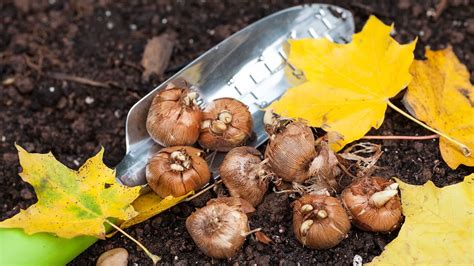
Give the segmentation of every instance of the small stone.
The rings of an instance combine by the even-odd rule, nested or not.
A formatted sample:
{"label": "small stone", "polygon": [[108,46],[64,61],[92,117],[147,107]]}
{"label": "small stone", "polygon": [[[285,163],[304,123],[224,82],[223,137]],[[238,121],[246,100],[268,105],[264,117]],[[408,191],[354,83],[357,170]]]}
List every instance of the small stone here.
{"label": "small stone", "polygon": [[89,96],[88,95],[85,99],[85,103],[89,105],[93,103],[95,102],[93,101],[95,101],[93,97]]}
{"label": "small stone", "polygon": [[20,191],[20,195],[23,199],[28,200],[33,198],[34,196],[32,192],[27,188],[25,188]]}
{"label": "small stone", "polygon": [[116,118],[120,118],[121,116],[121,111],[120,110],[116,110],[114,111],[114,115]]}
{"label": "small stone", "polygon": [[353,266],[362,266],[363,264],[363,259],[360,255],[356,254],[353,259]]}
{"label": "small stone", "polygon": [[128,263],[128,257],[129,255],[127,250],[123,248],[116,248],[107,251],[101,254],[97,261],[96,265],[99,266],[126,266]]}
{"label": "small stone", "polygon": [[68,102],[66,97],[61,97],[57,104],[57,108],[61,110],[62,109],[64,109],[67,105]]}

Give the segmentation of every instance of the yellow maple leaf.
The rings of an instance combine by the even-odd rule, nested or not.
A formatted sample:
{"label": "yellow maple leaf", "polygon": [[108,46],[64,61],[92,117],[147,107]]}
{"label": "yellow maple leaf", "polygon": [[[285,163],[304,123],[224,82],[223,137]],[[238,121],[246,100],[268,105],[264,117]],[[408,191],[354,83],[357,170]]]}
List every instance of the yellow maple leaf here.
{"label": "yellow maple leaf", "polygon": [[133,208],[139,213],[136,216],[120,224],[120,228],[124,229],[140,223],[176,205],[194,193],[194,191],[189,192],[185,195],[179,197],[167,196],[166,198],[162,198],[152,191],[144,194],[137,198],[132,204]]}
{"label": "yellow maple leaf", "polygon": [[405,216],[405,221],[397,237],[386,246],[382,254],[372,260],[371,265],[474,265],[474,188],[474,174],[465,177],[464,181],[454,185],[438,188],[430,181],[422,186],[410,185],[398,180],[397,181],[400,187],[403,212]]}
{"label": "yellow maple leaf", "polygon": [[123,186],[116,182],[114,171],[106,166],[103,162],[103,149],[95,156],[90,159],[77,171],[72,170],[57,161],[51,153],[45,154],[29,153],[19,146],[16,146],[19,152],[19,158],[23,171],[20,176],[34,187],[38,198],[38,202],[9,219],[0,223],[0,228],[23,228],[28,235],[40,232],[49,232],[64,238],[71,238],[81,235],[86,235],[105,238],[105,230],[104,223],[107,218],[115,218],[123,220],[129,220],[137,214],[130,203],[138,197],[140,188],[138,187],[132,188]]}
{"label": "yellow maple leaf", "polygon": [[389,99],[397,94],[408,85],[411,79],[409,68],[413,60],[413,52],[416,41],[402,46],[389,36],[393,26],[387,26],[375,17],[371,16],[361,32],[354,35],[351,44],[337,44],[325,39],[312,39],[290,40],[290,50],[289,61],[304,72],[307,81],[299,86],[289,89],[280,100],[275,102],[269,107],[282,116],[306,119],[311,126],[321,127],[327,131],[336,131],[344,137],[331,147],[336,150],[341,149],[344,145],[360,138],[366,134],[372,127],[377,128],[382,124]]}
{"label": "yellow maple leaf", "polygon": [[[468,70],[458,59],[450,47],[443,50],[437,51],[426,50],[426,54],[427,60],[415,60],[410,69],[413,79],[409,86],[404,98],[405,107],[416,117],[429,125],[466,145],[472,150],[474,150],[474,86],[470,83]],[[469,166],[474,166],[474,155],[467,156],[452,142],[441,136],[440,141],[440,148],[442,156],[446,163],[454,170],[461,164]]]}

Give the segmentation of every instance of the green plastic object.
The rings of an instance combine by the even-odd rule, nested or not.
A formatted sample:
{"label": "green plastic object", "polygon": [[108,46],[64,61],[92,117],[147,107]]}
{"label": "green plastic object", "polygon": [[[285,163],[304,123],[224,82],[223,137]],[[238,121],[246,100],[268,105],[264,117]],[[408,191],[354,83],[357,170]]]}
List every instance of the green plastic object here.
{"label": "green plastic object", "polygon": [[0,229],[0,266],[25,266],[29,265],[40,266],[46,266],[65,265],[72,260],[98,240],[97,238],[86,236],[82,236],[70,239],[61,238],[48,233],[39,233],[31,235],[26,235],[22,229]]}

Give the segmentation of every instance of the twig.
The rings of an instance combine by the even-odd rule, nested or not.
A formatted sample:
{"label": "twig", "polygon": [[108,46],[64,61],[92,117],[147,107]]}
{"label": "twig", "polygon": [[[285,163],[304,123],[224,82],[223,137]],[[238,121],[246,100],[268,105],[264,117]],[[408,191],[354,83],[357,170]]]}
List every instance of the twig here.
{"label": "twig", "polygon": [[71,75],[60,73],[56,73],[52,72],[54,73],[47,73],[46,76],[47,76],[54,79],[60,80],[64,80],[78,83],[95,87],[108,88],[111,86],[107,83],[97,81],[82,77],[79,77]]}
{"label": "twig", "polygon": [[214,187],[218,184],[222,183],[222,180],[219,180],[214,183],[215,184],[210,185],[207,187],[203,189],[199,192],[190,197],[185,199],[184,201],[188,202],[194,199],[195,198],[200,196],[207,191]]}
{"label": "twig", "polygon": [[41,77],[42,71],[41,67],[36,64],[33,63],[28,56],[24,55],[24,57],[26,65],[36,71]]}
{"label": "twig", "polygon": [[448,6],[448,0],[440,0],[440,1],[436,7],[435,13],[434,15],[434,19],[436,20],[440,17],[443,12]]}
{"label": "twig", "polygon": [[142,73],[144,69],[143,68],[143,67],[132,62],[128,61],[124,61],[123,63],[124,65],[136,70],[141,73]]}
{"label": "twig", "polygon": [[260,231],[263,229],[261,228],[257,228],[255,229],[254,229],[246,233],[245,232],[245,236],[247,236]]}
{"label": "twig", "polygon": [[439,135],[435,134],[431,135],[423,136],[396,136],[392,135],[386,136],[366,136],[362,137],[362,139],[377,140],[427,140],[439,138]]}
{"label": "twig", "polygon": [[145,246],[128,234],[123,230],[119,227],[113,223],[106,219],[104,221],[113,227],[127,237],[134,242],[141,248],[142,248],[149,258],[153,261],[153,265],[156,265],[161,259],[160,257],[150,252]]}

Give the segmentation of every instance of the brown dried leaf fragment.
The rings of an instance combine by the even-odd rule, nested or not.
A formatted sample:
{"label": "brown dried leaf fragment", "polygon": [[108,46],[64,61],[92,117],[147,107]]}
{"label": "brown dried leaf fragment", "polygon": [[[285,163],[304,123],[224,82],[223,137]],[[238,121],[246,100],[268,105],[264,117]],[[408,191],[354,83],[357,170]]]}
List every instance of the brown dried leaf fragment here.
{"label": "brown dried leaf fragment", "polygon": [[144,71],[142,77],[146,82],[151,74],[162,75],[167,67],[172,54],[174,43],[175,38],[175,34],[168,34],[166,33],[159,36],[156,36],[149,40],[148,41],[144,50],[142,58],[141,64],[144,68]]}
{"label": "brown dried leaf fragment", "polygon": [[264,244],[268,244],[267,245],[272,243],[272,239],[262,232],[261,231],[257,231],[255,234],[255,236],[258,242],[260,242]]}

